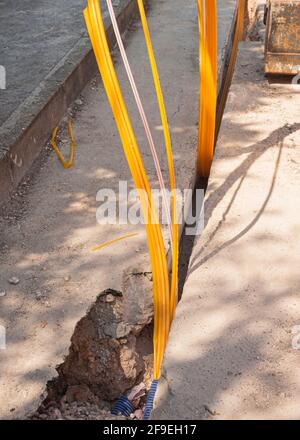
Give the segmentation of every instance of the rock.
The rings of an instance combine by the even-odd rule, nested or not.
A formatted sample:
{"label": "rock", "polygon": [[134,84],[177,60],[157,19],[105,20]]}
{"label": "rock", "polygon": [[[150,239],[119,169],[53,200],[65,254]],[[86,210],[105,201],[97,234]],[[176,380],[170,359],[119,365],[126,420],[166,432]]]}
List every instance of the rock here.
{"label": "rock", "polygon": [[68,282],[72,279],[71,278],[70,276],[66,276],[65,278],[64,276],[64,281],[67,282]]}
{"label": "rock", "polygon": [[[145,360],[148,354],[147,350],[152,351],[152,334],[148,325],[151,321],[153,316],[152,295],[152,286],[150,280],[143,272],[135,270],[128,270],[124,276],[123,293],[110,289],[101,292],[85,316],[77,324],[71,340],[71,347],[64,363],[57,367],[60,384],[64,383],[68,391],[66,397],[67,401],[74,399],[90,399],[93,395],[102,400],[113,401],[140,382],[146,368]],[[138,343],[140,337],[142,342]]]}
{"label": "rock", "polygon": [[76,99],[75,102],[76,105],[79,106],[83,105],[83,101],[80,99]]}
{"label": "rock", "polygon": [[14,276],[9,279],[9,283],[13,285],[18,285],[20,281],[17,277]]}
{"label": "rock", "polygon": [[55,416],[55,418],[59,419],[63,418],[62,417],[61,411],[57,408],[56,407],[53,411],[53,416]]}
{"label": "rock", "polygon": [[134,418],[138,419],[139,420],[143,420],[144,416],[144,413],[142,409],[140,409],[136,410],[133,414]]}
{"label": "rock", "polygon": [[43,296],[41,292],[39,291],[38,290],[35,294],[36,299],[39,301],[43,298]]}
{"label": "rock", "polygon": [[73,386],[69,386],[66,393],[65,397],[65,401],[68,403],[77,402],[83,402],[98,403],[98,399],[91,391],[88,386],[84,385],[75,385]]}
{"label": "rock", "polygon": [[48,418],[47,414],[40,414],[38,418],[44,420],[46,420]]}
{"label": "rock", "polygon": [[2,297],[6,296],[6,291],[0,291],[0,297]]}
{"label": "rock", "polygon": [[142,397],[146,394],[146,387],[144,383],[143,382],[133,388],[127,396],[129,400],[133,402],[134,401],[141,398]]}
{"label": "rock", "polygon": [[87,384],[92,393],[98,397],[110,401],[116,400],[126,390],[131,388],[135,383],[138,376],[142,371],[142,360],[135,351],[136,338],[132,337],[126,345],[121,345],[114,339],[108,337],[104,338],[98,338],[97,324],[91,320],[90,316],[86,316],[77,325],[72,339],[72,343],[69,354],[63,364],[58,367],[58,373],[69,386],[77,384]]}
{"label": "rock", "polygon": [[218,412],[212,409],[207,405],[204,405],[204,409],[212,416],[214,416],[219,415]]}
{"label": "rock", "polygon": [[150,273],[142,271],[142,269],[137,268],[124,271],[122,287],[124,300],[123,303],[123,322],[129,326],[133,332],[135,331],[139,332],[141,328],[148,324],[152,321],[154,313],[152,287]]}

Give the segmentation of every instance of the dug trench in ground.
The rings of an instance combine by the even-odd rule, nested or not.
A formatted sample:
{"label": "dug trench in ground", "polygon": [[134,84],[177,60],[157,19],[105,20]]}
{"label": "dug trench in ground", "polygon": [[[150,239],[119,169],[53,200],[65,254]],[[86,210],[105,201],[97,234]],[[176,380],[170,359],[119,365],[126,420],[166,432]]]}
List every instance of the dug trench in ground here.
{"label": "dug trench in ground", "polygon": [[[82,318],[101,292],[108,288],[121,292],[123,272],[129,267],[149,267],[146,238],[143,225],[98,225],[95,216],[100,203],[96,201],[96,192],[105,188],[118,191],[119,180],[128,181],[129,173],[115,125],[101,85],[98,80],[89,84],[76,103],[77,111],[71,111],[76,142],[75,167],[67,171],[63,169],[53,151],[47,148],[11,201],[2,211],[1,224],[1,271],[0,275],[1,307],[0,325],[6,329],[7,347],[0,351],[0,418],[23,418],[37,408],[42,399],[47,381],[56,376],[55,366],[62,363],[68,351],[76,323]],[[193,185],[196,159],[199,79],[197,10],[195,1],[186,1],[184,9],[180,0],[154,1],[151,5],[148,15],[172,132],[178,189],[187,189]],[[129,30],[126,40],[127,50],[158,146],[161,165],[167,177],[167,167],[162,132],[143,35],[139,20]],[[236,2],[232,0],[219,0],[218,4],[219,18],[219,74],[222,74],[231,39]],[[132,120],[139,121],[118,53],[114,53],[116,67]],[[138,140],[153,187],[158,187],[152,162],[141,126],[137,123],[135,127]],[[95,254],[90,251],[92,247],[131,232],[138,232],[137,236]],[[63,130],[60,145],[67,156],[69,140]],[[133,189],[133,184],[129,179],[128,188]]]}
{"label": "dug trench in ground", "polygon": [[177,309],[168,344],[152,419],[300,419],[300,378],[298,342],[300,318],[299,291],[300,287],[299,266],[300,231],[299,220],[300,152],[300,89],[291,85],[291,78],[268,80],[264,75],[263,42],[242,42],[240,46],[237,64],[222,125],[204,204],[205,229],[201,236],[195,239],[181,301]]}

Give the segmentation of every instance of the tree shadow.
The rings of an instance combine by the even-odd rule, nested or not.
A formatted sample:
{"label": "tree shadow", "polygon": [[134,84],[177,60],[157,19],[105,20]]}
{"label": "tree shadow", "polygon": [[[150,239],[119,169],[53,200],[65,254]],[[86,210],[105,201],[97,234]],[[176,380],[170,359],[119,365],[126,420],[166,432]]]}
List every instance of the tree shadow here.
{"label": "tree shadow", "polygon": [[[152,419],[167,420],[248,419],[289,418],[298,419],[300,415],[300,408],[292,408],[299,389],[296,385],[291,374],[287,374],[280,362],[283,356],[295,367],[298,362],[298,353],[292,349],[289,331],[294,322],[285,323],[280,335],[281,340],[277,350],[266,359],[266,347],[277,342],[274,327],[275,320],[273,314],[267,314],[266,310],[272,301],[272,312],[280,310],[282,301],[289,297],[290,293],[289,289],[281,290],[271,298],[260,297],[261,310],[254,318],[251,305],[241,308],[238,320],[234,313],[228,325],[222,326],[222,314],[228,314],[234,304],[239,293],[233,290],[219,277],[218,286],[223,285],[224,292],[218,301],[210,301],[209,307],[204,303],[192,301],[185,305],[184,309],[180,307],[176,319],[180,321],[182,334],[186,335],[184,353],[174,350],[174,341],[167,349],[166,360],[162,372],[160,388]],[[206,333],[207,315],[215,315],[216,326],[210,327],[212,334]],[[195,331],[188,331],[195,326],[199,328],[198,337],[195,336]],[[268,291],[268,286],[260,285],[254,280],[262,291]],[[177,337],[177,345],[182,343],[182,338]],[[188,314],[192,318],[188,320],[183,318]]]}
{"label": "tree shadow", "polygon": [[[285,125],[275,130],[267,137],[261,141],[243,149],[243,154],[250,153],[246,159],[231,173],[219,187],[211,192],[205,203],[205,227],[213,214],[214,209],[219,203],[230,188],[238,181],[239,182],[227,207],[223,214],[223,216],[216,228],[210,234],[205,243],[196,255],[191,259],[187,277],[195,271],[204,263],[219,252],[234,243],[242,237],[256,224],[263,213],[272,195],[274,188],[281,158],[283,145],[283,141],[285,137],[300,129],[300,123],[295,123],[290,126]],[[278,155],[277,160],[274,166],[274,170],[273,175],[267,195],[258,212],[255,216],[243,230],[231,239],[214,249],[205,257],[201,258],[203,252],[207,246],[212,240],[225,221],[230,210],[244,181],[248,171],[255,162],[267,149],[272,148],[278,144]],[[230,150],[228,155],[226,149],[226,157],[230,157]]]}

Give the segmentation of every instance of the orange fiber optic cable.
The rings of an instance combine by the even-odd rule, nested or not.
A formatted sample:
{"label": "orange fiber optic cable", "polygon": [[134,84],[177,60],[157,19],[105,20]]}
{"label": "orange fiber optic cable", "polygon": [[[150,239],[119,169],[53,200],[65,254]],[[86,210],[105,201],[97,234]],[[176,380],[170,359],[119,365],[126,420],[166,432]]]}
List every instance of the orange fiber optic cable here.
{"label": "orange fiber optic cable", "polygon": [[170,328],[170,304],[168,271],[163,239],[155,208],[149,183],[127,111],[113,64],[108,45],[100,8],[98,0],[88,0],[88,5],[84,12],[84,16],[89,34],[103,82],[116,122],[120,135],[125,153],[133,179],[139,195],[143,214],[145,219],[149,250],[153,274],[154,320],[154,375],[157,380],[160,376],[160,370]]}
{"label": "orange fiber optic cable", "polygon": [[172,228],[173,232],[172,255],[172,275],[170,297],[170,320],[173,320],[178,299],[177,295],[178,283],[178,270],[179,248],[179,233],[177,213],[176,183],[171,138],[164,101],[162,90],[159,78],[158,70],[155,58],[145,11],[143,0],[137,0],[147,47],[154,83],[156,91],[163,129],[165,141],[170,179],[170,185],[172,197],[171,201],[172,211]]}
{"label": "orange fiber optic cable", "polygon": [[208,177],[213,159],[215,140],[216,107],[217,103],[217,17],[216,0],[198,0],[199,31],[200,37],[200,100],[199,123],[198,156],[197,166],[199,175],[203,177]]}
{"label": "orange fiber optic cable", "polygon": [[156,149],[153,138],[148,121],[140,96],[127,56],[126,52],[118,25],[115,13],[113,7],[112,0],[106,0],[115,35],[128,78],[134,95],[135,99],[146,134],[154,162],[160,186],[162,193],[162,197],[166,214],[167,219],[170,238],[171,244],[173,241],[173,235],[172,224],[166,190],[162,173]]}

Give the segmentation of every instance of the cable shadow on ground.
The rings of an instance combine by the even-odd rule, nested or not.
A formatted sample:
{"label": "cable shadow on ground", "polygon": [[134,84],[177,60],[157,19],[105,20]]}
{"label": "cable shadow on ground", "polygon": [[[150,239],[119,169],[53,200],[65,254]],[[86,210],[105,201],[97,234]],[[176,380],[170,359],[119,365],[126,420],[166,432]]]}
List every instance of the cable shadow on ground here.
{"label": "cable shadow on ground", "polygon": [[[203,264],[218,253],[238,240],[246,234],[256,224],[263,213],[272,195],[276,181],[279,166],[282,153],[283,141],[286,136],[300,129],[300,123],[294,123],[291,127],[283,126],[272,132],[272,134],[260,142],[250,146],[247,150],[252,152],[227,178],[223,184],[217,189],[211,193],[205,203],[208,207],[205,211],[205,227],[213,213],[214,210],[229,189],[240,179],[238,186],[233,195],[223,215],[222,219],[203,245],[198,253],[191,260],[188,272],[187,277],[199,268]],[[230,210],[246,176],[247,172],[258,158],[266,151],[276,145],[280,146],[269,191],[262,205],[257,214],[247,226],[238,234],[231,239],[214,249],[205,257],[201,258],[202,254],[208,243],[210,243],[226,219],[226,217]]]}

